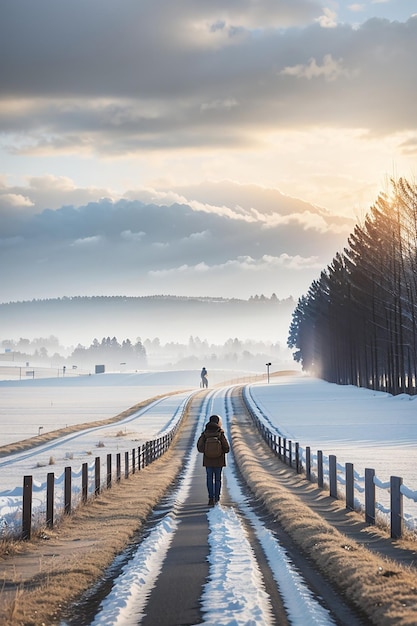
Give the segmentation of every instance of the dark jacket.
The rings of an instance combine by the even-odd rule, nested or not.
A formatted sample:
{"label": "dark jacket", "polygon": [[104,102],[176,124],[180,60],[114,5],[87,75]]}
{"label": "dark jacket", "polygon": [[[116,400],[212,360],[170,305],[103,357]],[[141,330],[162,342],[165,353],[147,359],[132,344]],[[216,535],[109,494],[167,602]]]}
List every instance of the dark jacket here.
{"label": "dark jacket", "polygon": [[197,443],[197,448],[199,452],[204,453],[206,435],[208,437],[215,435],[219,436],[223,450],[223,454],[217,458],[207,458],[205,454],[203,454],[203,466],[208,467],[222,467],[226,466],[226,461],[225,454],[230,451],[229,443],[222,428],[217,424],[209,421],[206,425],[205,429],[200,436]]}

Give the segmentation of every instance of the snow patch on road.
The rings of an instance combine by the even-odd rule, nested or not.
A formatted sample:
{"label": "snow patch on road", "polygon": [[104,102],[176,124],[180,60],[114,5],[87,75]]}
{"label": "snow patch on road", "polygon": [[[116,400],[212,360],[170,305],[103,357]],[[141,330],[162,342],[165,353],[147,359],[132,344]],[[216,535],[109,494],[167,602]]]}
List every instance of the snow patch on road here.
{"label": "snow patch on road", "polygon": [[263,579],[254,554],[241,521],[233,509],[216,506],[208,514],[210,532],[209,537],[210,554],[208,558],[210,565],[209,580],[204,589],[202,596],[202,610],[204,617],[203,624],[215,626],[255,626],[260,624],[267,626],[274,623],[269,597],[264,588]]}
{"label": "snow patch on road", "polygon": [[132,559],[118,578],[112,592],[106,597],[101,606],[98,613],[93,621],[91,626],[107,626],[112,625],[135,626],[143,616],[148,596],[155,584],[178,525],[174,517],[167,515],[141,544]]}
{"label": "snow patch on road", "polygon": [[[307,623],[311,626],[333,626],[335,623],[331,617],[328,610],[323,607],[305,583],[301,575],[297,571],[287,554],[271,531],[268,530],[253,511],[243,493],[236,476],[236,467],[233,455],[229,455],[227,478],[227,487],[232,500],[238,504],[240,510],[251,524],[262,547],[282,597],[288,618],[292,626],[303,626]],[[226,407],[228,416],[233,414],[230,397]],[[229,418],[224,426],[228,436],[230,439]],[[245,576],[242,585],[247,580]]]}

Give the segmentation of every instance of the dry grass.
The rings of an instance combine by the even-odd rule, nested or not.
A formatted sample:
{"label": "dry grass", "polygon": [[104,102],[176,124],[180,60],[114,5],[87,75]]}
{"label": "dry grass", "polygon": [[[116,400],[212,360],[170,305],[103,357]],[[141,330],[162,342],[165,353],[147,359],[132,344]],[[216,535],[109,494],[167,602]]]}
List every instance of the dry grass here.
{"label": "dry grass", "polygon": [[[0,626],[53,626],[59,623],[62,611],[98,580],[105,569],[126,546],[140,528],[181,468],[183,457],[180,449],[174,445],[166,454],[150,466],[116,485],[68,517],[52,532],[44,533],[30,542],[1,542],[0,547]],[[244,417],[243,411],[232,427],[233,450],[240,467],[252,490],[299,546],[352,604],[358,606],[377,626],[415,626],[417,622],[417,569],[403,567],[390,560],[377,556],[360,544],[383,538],[383,531],[372,527],[364,530],[363,522],[356,513],[346,514],[343,504],[320,495],[315,487],[280,463],[258,436],[249,418]],[[398,547],[416,553],[416,542],[394,542]],[[319,512],[331,509],[337,524],[330,524]],[[361,542],[352,538],[359,527],[365,538]],[[176,438],[181,437],[190,421],[188,415]],[[310,506],[304,504],[310,491]],[[346,525],[350,532],[342,532]]]}
{"label": "dry grass", "polygon": [[77,424],[45,433],[34,437],[0,447],[0,458],[18,452],[28,450],[36,446],[56,439],[68,434],[113,423],[117,423],[160,398],[178,394],[183,392],[180,390],[170,393],[159,395],[141,402],[127,409],[114,417],[81,424]]}
{"label": "dry grass", "polygon": [[[59,624],[61,611],[97,581],[105,569],[132,539],[166,491],[182,466],[183,458],[181,451],[173,445],[165,455],[146,468],[132,475],[77,510],[70,517],[64,517],[61,523],[51,532],[46,530],[29,542],[19,542],[3,541],[0,547],[0,626],[35,626]],[[173,443],[181,436],[188,419],[187,413]]]}
{"label": "dry grass", "polygon": [[[353,539],[353,533],[345,534],[329,523],[318,513],[297,497],[297,491],[308,489],[306,481],[280,462],[258,437],[249,419],[238,418],[232,426],[233,451],[242,473],[251,489],[275,517],[278,522],[316,566],[339,590],[353,606],[358,606],[377,626],[401,626],[417,624],[417,569],[403,566],[375,554]],[[357,513],[346,513],[344,505],[335,501],[332,505],[335,518],[339,516],[339,528],[354,529],[355,525],[359,528],[364,526]],[[398,546],[415,554],[417,563],[416,542],[397,542]],[[375,531],[370,529],[369,541]]]}

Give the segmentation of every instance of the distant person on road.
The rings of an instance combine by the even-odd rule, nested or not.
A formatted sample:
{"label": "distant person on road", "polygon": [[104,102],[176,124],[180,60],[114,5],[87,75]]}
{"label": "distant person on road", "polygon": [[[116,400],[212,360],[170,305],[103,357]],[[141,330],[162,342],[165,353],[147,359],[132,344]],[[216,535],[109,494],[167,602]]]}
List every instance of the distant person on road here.
{"label": "distant person on road", "polygon": [[218,503],[220,499],[221,489],[222,470],[226,465],[226,459],[225,454],[230,451],[229,443],[221,426],[221,418],[217,415],[212,415],[209,420],[199,438],[197,444],[198,451],[203,454],[203,465],[206,469],[206,478],[208,494],[208,505],[212,506]]}
{"label": "distant person on road", "polygon": [[206,388],[208,388],[208,373],[205,367],[203,367],[201,371],[201,387]]}

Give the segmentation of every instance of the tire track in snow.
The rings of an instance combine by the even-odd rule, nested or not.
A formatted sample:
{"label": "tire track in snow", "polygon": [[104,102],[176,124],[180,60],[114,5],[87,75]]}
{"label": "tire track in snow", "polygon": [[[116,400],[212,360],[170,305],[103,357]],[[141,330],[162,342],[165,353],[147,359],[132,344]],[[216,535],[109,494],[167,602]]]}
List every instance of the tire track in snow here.
{"label": "tire track in snow", "polygon": [[124,567],[122,572],[114,582],[112,590],[101,603],[98,611],[90,626],[134,626],[141,623],[150,592],[155,586],[178,525],[176,518],[176,512],[186,500],[189,490],[197,458],[196,443],[200,428],[210,411],[215,393],[211,391],[204,399],[193,445],[185,464],[183,476],[178,486],[170,498],[170,511],[163,516],[139,545],[133,557]]}
{"label": "tire track in snow", "polygon": [[[247,502],[238,482],[233,457],[230,453],[226,477],[227,488],[239,512],[234,507],[219,505],[207,511],[209,527],[209,578],[202,591],[201,601],[204,624],[208,626],[272,626],[276,621],[261,569],[258,564],[255,552],[251,544],[252,538],[244,525],[249,524],[264,552],[287,613],[289,623],[294,626],[329,626],[335,624],[327,610],[322,607],[273,535],[265,526]],[[195,443],[210,413],[217,412],[225,416],[224,427],[229,437],[227,419],[231,411],[231,401],[225,394],[225,389],[208,393],[202,406],[192,446],[186,459],[184,473],[179,485],[171,497],[167,512],[138,547],[132,559],[124,566],[121,574],[114,582],[112,590],[102,602],[91,626],[132,626],[140,624],[146,612],[146,607],[150,592],[155,587],[178,525],[176,515],[188,495],[198,454]],[[224,408],[215,410],[215,402],[221,400]]]}
{"label": "tire track in snow", "polygon": [[[285,550],[272,533],[263,523],[253,510],[243,493],[238,480],[236,465],[232,454],[229,454],[229,470],[227,478],[227,487],[231,497],[250,524],[262,548],[283,601],[289,622],[293,626],[315,626],[334,626],[336,623],[331,616],[329,611],[322,605],[312,592],[300,573],[295,567]],[[224,426],[227,435],[230,439],[229,420],[234,411],[231,396],[232,392],[230,388],[225,396],[226,418]]]}
{"label": "tire track in snow", "polygon": [[[210,529],[209,539],[210,553],[209,557],[210,569],[209,580],[202,594],[202,610],[204,618],[203,624],[207,626],[229,625],[242,626],[251,624],[255,625],[272,626],[274,622],[271,605],[255,555],[241,522],[233,508],[229,507],[225,509],[220,505],[213,508],[208,514]],[[244,575],[244,585],[241,584]]]}

